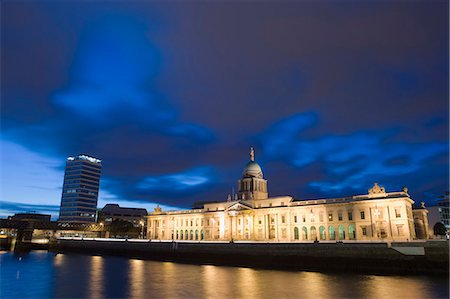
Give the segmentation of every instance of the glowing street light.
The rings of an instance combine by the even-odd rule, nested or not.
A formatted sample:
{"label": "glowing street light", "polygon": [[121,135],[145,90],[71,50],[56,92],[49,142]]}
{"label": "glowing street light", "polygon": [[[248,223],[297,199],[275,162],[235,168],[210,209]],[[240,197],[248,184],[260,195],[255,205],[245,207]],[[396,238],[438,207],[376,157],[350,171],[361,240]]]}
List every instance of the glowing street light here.
{"label": "glowing street light", "polygon": [[141,234],[141,238],[144,239],[144,221],[140,220],[142,221],[139,222],[142,228]]}

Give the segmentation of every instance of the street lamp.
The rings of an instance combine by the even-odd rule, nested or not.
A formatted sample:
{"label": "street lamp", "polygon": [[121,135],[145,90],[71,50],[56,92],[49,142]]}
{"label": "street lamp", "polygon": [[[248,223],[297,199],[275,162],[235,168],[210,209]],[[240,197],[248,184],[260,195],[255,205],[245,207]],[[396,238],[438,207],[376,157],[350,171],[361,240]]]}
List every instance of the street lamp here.
{"label": "street lamp", "polygon": [[101,228],[100,235],[101,238],[105,237],[103,233],[104,231],[104,224],[105,223],[101,222],[99,223]]}
{"label": "street lamp", "polygon": [[141,238],[144,239],[144,221],[141,220],[140,222],[141,228],[142,226]]}

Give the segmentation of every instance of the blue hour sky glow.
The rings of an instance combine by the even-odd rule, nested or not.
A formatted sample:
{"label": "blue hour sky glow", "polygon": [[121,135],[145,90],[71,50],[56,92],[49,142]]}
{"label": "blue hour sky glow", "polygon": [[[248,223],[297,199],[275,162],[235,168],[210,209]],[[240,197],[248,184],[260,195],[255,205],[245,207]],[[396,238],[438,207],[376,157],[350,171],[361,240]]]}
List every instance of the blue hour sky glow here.
{"label": "blue hour sky glow", "polygon": [[414,200],[430,203],[449,188],[448,3],[444,1],[384,2],[236,2],[91,2],[3,1],[1,15],[1,173],[0,216],[27,211],[58,213],[66,157],[83,153],[102,159],[103,167],[99,206],[109,203],[152,209],[157,203],[166,208],[189,208],[194,201],[226,200],[248,159],[248,148],[253,145],[268,182],[269,195],[290,195],[299,198],[338,197],[364,193],[376,181],[389,190],[398,190],[407,185]]}

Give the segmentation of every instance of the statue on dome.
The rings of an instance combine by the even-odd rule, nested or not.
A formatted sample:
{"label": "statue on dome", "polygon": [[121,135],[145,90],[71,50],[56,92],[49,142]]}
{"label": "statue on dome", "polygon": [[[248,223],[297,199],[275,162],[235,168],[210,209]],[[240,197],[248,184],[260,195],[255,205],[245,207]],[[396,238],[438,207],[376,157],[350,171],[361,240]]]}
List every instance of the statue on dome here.
{"label": "statue on dome", "polygon": [[250,161],[254,161],[255,159],[255,152],[253,147],[250,147]]}

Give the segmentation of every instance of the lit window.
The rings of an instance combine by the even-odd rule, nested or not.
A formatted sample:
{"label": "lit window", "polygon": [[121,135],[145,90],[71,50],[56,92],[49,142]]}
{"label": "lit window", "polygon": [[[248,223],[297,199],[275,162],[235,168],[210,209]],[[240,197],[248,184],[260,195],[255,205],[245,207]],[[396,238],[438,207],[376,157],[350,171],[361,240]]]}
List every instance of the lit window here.
{"label": "lit window", "polygon": [[328,216],[328,220],[331,221],[333,221],[333,215],[331,212]]}

